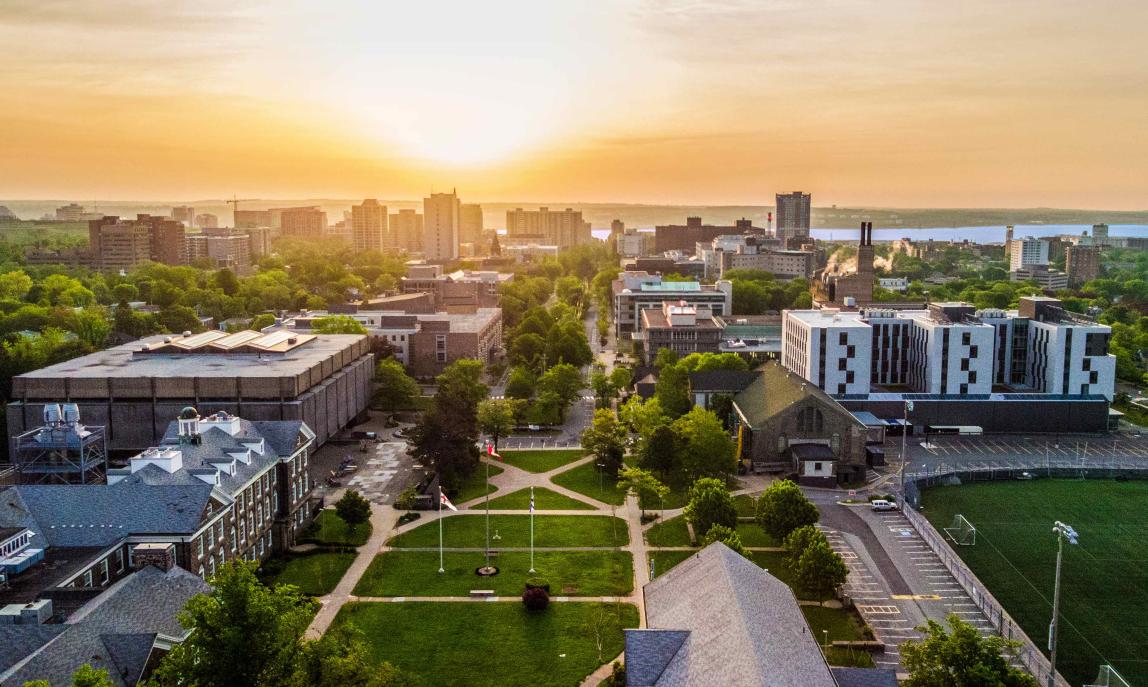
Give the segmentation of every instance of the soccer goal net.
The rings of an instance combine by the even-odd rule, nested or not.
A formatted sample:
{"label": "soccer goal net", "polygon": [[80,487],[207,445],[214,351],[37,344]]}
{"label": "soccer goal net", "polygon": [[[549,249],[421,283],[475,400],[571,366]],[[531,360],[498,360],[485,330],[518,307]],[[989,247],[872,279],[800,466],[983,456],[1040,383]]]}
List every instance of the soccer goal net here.
{"label": "soccer goal net", "polygon": [[1129,683],[1123,678],[1109,665],[1102,665],[1098,676],[1094,682],[1084,687],[1131,687]]}
{"label": "soccer goal net", "polygon": [[976,534],[976,529],[962,514],[956,514],[950,527],[944,528],[944,530],[949,537],[955,544],[963,546],[975,544]]}

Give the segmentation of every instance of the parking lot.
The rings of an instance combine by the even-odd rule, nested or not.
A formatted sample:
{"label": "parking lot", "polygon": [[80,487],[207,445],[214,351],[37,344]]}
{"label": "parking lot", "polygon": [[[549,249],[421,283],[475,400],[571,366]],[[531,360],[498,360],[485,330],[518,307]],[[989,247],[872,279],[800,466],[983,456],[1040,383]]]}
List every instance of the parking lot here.
{"label": "parking lot", "polygon": [[915,436],[909,439],[910,453],[914,461],[935,459],[974,458],[1032,458],[1048,456],[1053,459],[1076,458],[1086,460],[1090,457],[1103,458],[1121,457],[1148,458],[1148,439],[1126,436],[1111,437],[1077,436],[1072,435],[1027,437],[1010,435],[1004,436],[974,436],[934,435],[929,437]]}

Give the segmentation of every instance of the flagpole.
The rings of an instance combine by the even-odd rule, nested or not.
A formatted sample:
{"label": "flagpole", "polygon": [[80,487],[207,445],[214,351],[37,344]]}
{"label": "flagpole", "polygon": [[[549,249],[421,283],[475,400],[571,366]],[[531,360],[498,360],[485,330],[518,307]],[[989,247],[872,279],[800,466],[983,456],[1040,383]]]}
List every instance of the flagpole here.
{"label": "flagpole", "polygon": [[530,545],[531,549],[530,556],[530,573],[535,573],[534,562],[534,512],[535,508],[534,503],[534,487],[531,485],[530,498]]}
{"label": "flagpole", "polygon": [[490,569],[490,536],[489,529],[490,519],[489,504],[490,500],[489,479],[489,455],[487,461],[485,461],[486,484],[485,507],[486,512],[485,519],[486,540],[485,553],[485,567]]}
{"label": "flagpole", "polygon": [[438,506],[439,516],[439,531],[440,565],[438,572],[441,574],[445,572],[443,561],[443,512],[442,493],[441,482],[438,488],[440,497]]}

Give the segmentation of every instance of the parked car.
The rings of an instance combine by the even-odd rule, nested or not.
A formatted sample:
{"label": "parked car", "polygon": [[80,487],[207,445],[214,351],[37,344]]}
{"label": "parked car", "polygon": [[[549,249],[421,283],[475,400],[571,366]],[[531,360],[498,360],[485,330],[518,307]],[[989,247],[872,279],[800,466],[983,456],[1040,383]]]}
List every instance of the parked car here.
{"label": "parked car", "polygon": [[882,499],[878,499],[871,502],[871,510],[880,512],[885,511],[894,511],[898,510],[898,505],[894,502]]}
{"label": "parked car", "polygon": [[528,426],[528,430],[531,431],[536,432],[541,430],[541,429],[540,425],[535,424],[531,424],[529,425]]}

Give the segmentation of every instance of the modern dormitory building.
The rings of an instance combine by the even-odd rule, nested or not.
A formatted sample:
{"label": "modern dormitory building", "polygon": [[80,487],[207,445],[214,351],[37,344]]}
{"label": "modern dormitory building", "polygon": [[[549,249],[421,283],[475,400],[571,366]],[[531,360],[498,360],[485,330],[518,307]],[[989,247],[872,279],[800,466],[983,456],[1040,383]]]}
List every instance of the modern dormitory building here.
{"label": "modern dormitory building", "polygon": [[53,600],[58,610],[78,607],[147,561],[160,561],[164,570],[174,565],[207,579],[226,562],[234,559],[261,560],[294,544],[298,534],[311,523],[316,507],[308,474],[309,455],[316,435],[301,421],[249,421],[221,411],[204,417],[188,406],[170,424],[161,442],[132,457],[126,467],[107,470],[107,484],[21,484],[0,490],[0,532],[5,534],[0,570],[5,576],[0,603],[28,603],[41,598]]}
{"label": "modern dormitory building", "polygon": [[782,362],[788,369],[825,391],[851,410],[867,410],[882,418],[902,417],[905,401],[914,401],[910,418],[922,424],[970,425],[998,431],[1037,431],[1054,426],[1063,431],[1097,431],[1105,428],[1115,383],[1115,357],[1109,353],[1110,328],[1064,309],[1056,298],[1024,297],[1017,310],[979,309],[963,303],[932,303],[925,310],[900,311],[873,307],[852,311],[834,309],[787,311],[783,318]]}

